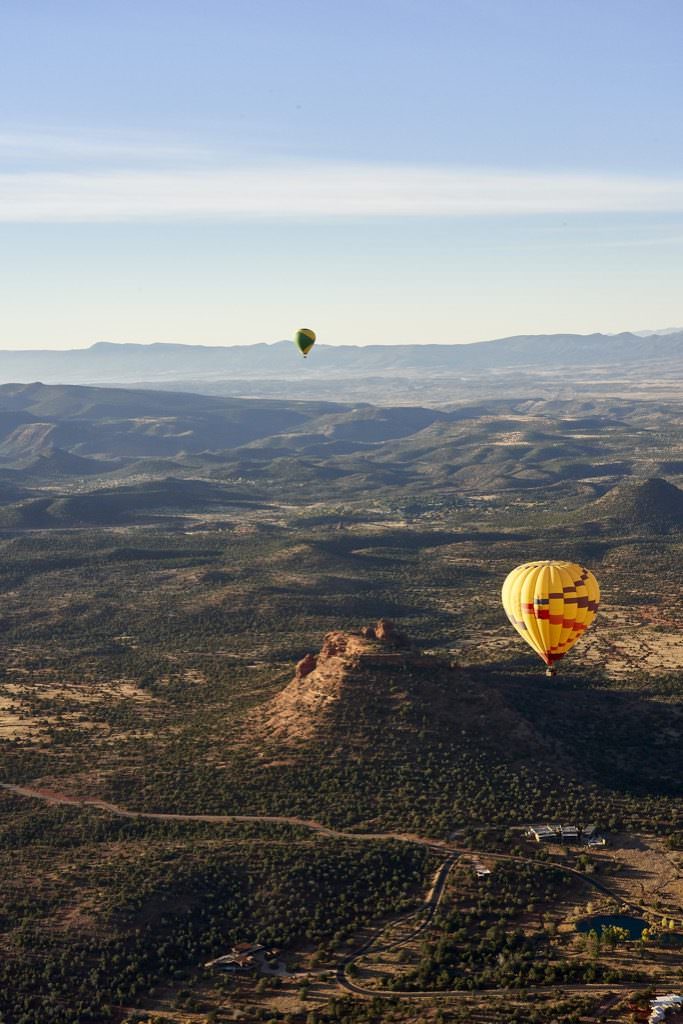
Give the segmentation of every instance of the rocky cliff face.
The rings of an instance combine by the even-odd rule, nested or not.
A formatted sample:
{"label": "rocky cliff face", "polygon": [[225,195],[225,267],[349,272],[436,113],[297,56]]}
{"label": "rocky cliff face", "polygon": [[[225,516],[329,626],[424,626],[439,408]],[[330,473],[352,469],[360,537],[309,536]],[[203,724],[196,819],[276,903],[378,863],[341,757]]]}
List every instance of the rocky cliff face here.
{"label": "rocky cliff face", "polygon": [[265,739],[271,738],[293,743],[309,739],[322,727],[333,708],[343,695],[365,685],[364,670],[370,668],[433,665],[441,669],[448,667],[448,662],[438,657],[421,654],[405,634],[401,633],[390,620],[381,619],[373,626],[367,626],[355,632],[334,631],[326,634],[318,654],[309,653],[297,663],[293,680],[285,689],[254,715],[254,720]]}
{"label": "rocky cliff face", "polygon": [[387,619],[373,625],[352,631],[332,631],[325,636],[319,653],[309,653],[297,663],[293,679],[273,698],[250,712],[245,723],[244,741],[252,753],[268,765],[311,764],[318,758],[341,764],[383,761],[390,765],[399,756],[426,765],[433,750],[442,758],[446,750],[476,757],[483,750],[509,761],[548,758],[557,766],[559,753],[516,706],[518,685],[494,674],[479,678],[454,664],[449,658],[425,654]]}

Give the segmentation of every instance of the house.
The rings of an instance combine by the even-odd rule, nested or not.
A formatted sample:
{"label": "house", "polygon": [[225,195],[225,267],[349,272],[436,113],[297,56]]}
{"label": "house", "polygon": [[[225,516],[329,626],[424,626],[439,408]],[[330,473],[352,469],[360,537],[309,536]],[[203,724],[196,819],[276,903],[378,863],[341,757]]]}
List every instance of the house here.
{"label": "house", "polygon": [[648,1019],[648,1024],[657,1024],[666,1020],[668,1010],[678,1010],[683,1009],[683,996],[674,994],[670,994],[663,996],[657,997],[650,1002],[651,1013]]}
{"label": "house", "polygon": [[232,954],[228,954],[205,963],[205,967],[221,971],[233,973],[244,973],[253,970],[256,965],[253,956],[236,956]]}
{"label": "house", "polygon": [[540,825],[533,825],[529,827],[526,833],[527,838],[533,839],[538,842],[566,842],[573,843],[579,841],[580,831],[577,825],[573,824],[552,825],[546,824]]}
{"label": "house", "polygon": [[477,860],[473,860],[472,865],[477,878],[483,878],[491,875],[490,869],[485,866],[481,861]]}
{"label": "house", "polygon": [[603,847],[607,845],[605,837],[601,836],[598,831],[598,827],[594,824],[589,824],[582,827],[581,832],[582,838],[585,846],[590,847]]}
{"label": "house", "polygon": [[229,953],[205,963],[205,967],[228,972],[248,972],[259,966],[259,954],[265,954],[266,946],[258,943],[241,942],[235,944]]}
{"label": "house", "polygon": [[265,946],[261,944],[256,943],[240,942],[242,943],[237,943],[232,947],[231,952],[235,957],[252,956],[265,951]]}
{"label": "house", "polygon": [[536,825],[530,826],[526,834],[530,838],[538,842],[549,841],[557,841],[560,837],[560,831],[555,826],[543,825]]}

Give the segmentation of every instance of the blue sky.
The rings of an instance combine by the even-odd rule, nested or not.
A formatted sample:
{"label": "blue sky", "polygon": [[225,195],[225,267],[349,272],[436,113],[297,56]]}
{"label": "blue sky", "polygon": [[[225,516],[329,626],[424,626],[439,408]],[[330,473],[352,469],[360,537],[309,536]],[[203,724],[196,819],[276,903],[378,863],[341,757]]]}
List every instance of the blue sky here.
{"label": "blue sky", "polygon": [[683,5],[677,0],[183,0],[4,0],[0,14],[0,348],[81,347],[98,340],[231,344],[278,340],[306,323],[327,343],[462,342],[517,333],[635,329],[683,323],[683,133],[681,124]]}

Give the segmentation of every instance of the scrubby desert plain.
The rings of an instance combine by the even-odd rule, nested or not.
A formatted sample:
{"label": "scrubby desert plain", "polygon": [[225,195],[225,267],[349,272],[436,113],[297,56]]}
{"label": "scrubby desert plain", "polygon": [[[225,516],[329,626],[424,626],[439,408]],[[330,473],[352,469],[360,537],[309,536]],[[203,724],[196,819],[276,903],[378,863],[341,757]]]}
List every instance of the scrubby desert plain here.
{"label": "scrubby desert plain", "polygon": [[[369,403],[279,400],[37,384],[0,386],[0,1013],[5,1024],[152,1021],[180,1024],[231,1020],[515,1022],[628,1021],[649,993],[683,989],[683,785],[682,728],[683,404],[666,377],[569,388],[565,373],[530,390],[479,384],[475,401],[413,389],[413,403]],[[508,625],[498,599],[503,578],[518,563],[544,557],[575,559],[594,570],[604,593],[598,620],[553,679]],[[539,844],[524,838],[526,825],[542,822],[598,826],[608,845]],[[581,935],[575,924],[595,914],[625,914],[647,922],[646,940]],[[203,966],[241,942],[277,949],[269,967],[230,974]],[[318,655],[314,668],[295,669],[307,654]]]}

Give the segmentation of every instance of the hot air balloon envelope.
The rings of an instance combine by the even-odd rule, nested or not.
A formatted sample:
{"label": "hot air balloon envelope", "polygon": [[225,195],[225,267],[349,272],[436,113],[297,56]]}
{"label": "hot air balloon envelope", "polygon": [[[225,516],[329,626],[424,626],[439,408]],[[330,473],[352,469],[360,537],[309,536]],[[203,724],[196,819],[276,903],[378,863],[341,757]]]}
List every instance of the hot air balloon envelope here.
{"label": "hot air balloon envelope", "polygon": [[568,652],[593,621],[598,609],[600,594],[599,586],[593,574],[582,566],[571,562],[550,560],[526,563],[517,567],[507,576],[502,589],[502,603],[509,619],[513,626],[549,667],[552,675],[552,666]]}
{"label": "hot air balloon envelope", "polygon": [[314,331],[308,328],[302,328],[297,331],[294,338],[294,342],[303,356],[306,357],[312,348],[316,339],[316,335]]}

